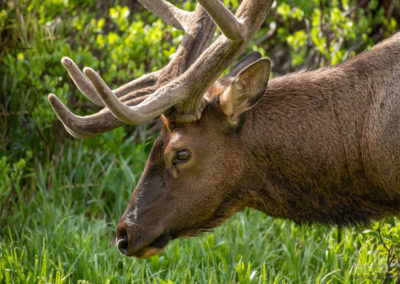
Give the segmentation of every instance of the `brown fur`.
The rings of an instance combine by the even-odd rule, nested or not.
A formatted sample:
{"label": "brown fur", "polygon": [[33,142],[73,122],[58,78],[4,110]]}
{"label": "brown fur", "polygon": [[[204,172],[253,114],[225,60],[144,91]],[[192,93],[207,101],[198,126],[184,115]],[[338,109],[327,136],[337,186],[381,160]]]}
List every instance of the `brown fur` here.
{"label": "brown fur", "polygon": [[[272,216],[291,219],[297,222],[316,222],[341,225],[362,223],[400,213],[400,32],[388,40],[376,46],[371,50],[336,66],[309,72],[301,72],[280,77],[270,81],[266,93],[258,102],[241,101],[241,108],[246,102],[251,109],[229,118],[224,112],[219,99],[232,82],[229,76],[215,83],[206,95],[210,101],[198,122],[177,124],[164,118],[162,132],[154,145],[143,174],[119,226],[118,238],[126,236],[128,240],[127,254],[145,258],[160,252],[170,239],[197,234],[220,224],[234,213],[246,207],[256,208]],[[193,155],[188,162],[175,165],[171,162],[177,150],[188,149]]]}

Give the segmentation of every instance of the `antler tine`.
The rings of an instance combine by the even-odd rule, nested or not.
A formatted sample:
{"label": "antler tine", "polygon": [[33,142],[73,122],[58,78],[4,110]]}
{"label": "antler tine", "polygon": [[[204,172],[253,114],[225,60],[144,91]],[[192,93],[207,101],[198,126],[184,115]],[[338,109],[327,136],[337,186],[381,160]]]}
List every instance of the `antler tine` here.
{"label": "antler tine", "polygon": [[[90,100],[97,105],[103,107],[105,106],[96,91],[92,83],[88,81],[74,61],[68,57],[63,57],[61,62],[65,68],[68,72],[71,78],[82,93]],[[136,90],[154,85],[157,81],[160,72],[157,71],[152,73],[147,74],[124,85],[118,88],[114,91],[117,97],[120,97]]]}
{"label": "antler tine", "polygon": [[74,114],[53,94],[49,94],[48,98],[51,105],[53,109],[62,123],[69,133],[75,137],[80,138],[87,138],[91,136],[91,132],[86,132],[82,126],[82,124],[88,125],[92,120],[87,117],[80,117]]}
{"label": "antler tine", "polygon": [[189,12],[178,8],[172,4],[166,1],[162,0],[138,0],[142,5],[155,14],[165,22],[174,27],[178,29],[187,31],[190,23],[192,23],[193,16],[193,12]]}
{"label": "antler tine", "polygon": [[126,124],[140,124],[158,116],[182,99],[175,91],[175,96],[165,96],[163,88],[159,89],[147,98],[139,105],[129,107],[120,101],[99,75],[91,68],[85,68],[83,73],[88,77],[95,87],[102,100],[115,116]]}
{"label": "antler tine", "polygon": [[[232,13],[222,2],[213,0],[197,0],[207,12],[220,29],[223,34],[228,38],[233,41],[239,41],[246,40],[248,36],[253,36],[252,26],[257,25],[254,23],[252,23],[248,20],[252,20],[251,17],[248,17],[246,12],[249,7],[249,0],[241,5],[237,12],[237,16],[233,15]],[[273,0],[268,2],[265,6],[269,8],[272,4]]]}
{"label": "antler tine", "polygon": [[68,72],[71,78],[80,91],[90,100],[94,103],[99,106],[104,107],[104,105],[100,98],[98,96],[92,84],[90,82],[89,83],[73,60],[67,57],[63,57],[61,61],[61,62],[65,68]]}
{"label": "antler tine", "polygon": [[[92,115],[84,116],[78,116],[73,113],[53,94],[49,94],[48,99],[54,111],[68,132],[73,136],[79,138],[88,138],[115,128],[124,124],[124,123],[115,117],[108,109],[104,109],[101,111]],[[137,97],[129,100],[125,103],[129,105],[135,105],[140,103],[147,98],[148,94],[152,90],[146,91],[140,90]]]}
{"label": "antler tine", "polygon": [[228,38],[234,41],[239,40],[243,40],[244,32],[242,23],[240,23],[229,9],[227,9],[223,2],[212,0],[197,0],[201,5],[207,12],[220,29],[223,34]]}

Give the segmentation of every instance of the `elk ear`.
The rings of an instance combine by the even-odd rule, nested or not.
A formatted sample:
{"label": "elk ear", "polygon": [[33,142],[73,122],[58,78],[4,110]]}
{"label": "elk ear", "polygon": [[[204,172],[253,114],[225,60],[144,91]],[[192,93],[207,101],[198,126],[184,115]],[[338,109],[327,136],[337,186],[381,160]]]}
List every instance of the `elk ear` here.
{"label": "elk ear", "polygon": [[228,116],[234,119],[238,117],[242,113],[250,109],[259,101],[266,91],[269,79],[271,67],[271,61],[267,58],[262,58],[245,67],[245,69],[241,70],[232,80],[230,85],[219,97],[220,106],[223,112]]}

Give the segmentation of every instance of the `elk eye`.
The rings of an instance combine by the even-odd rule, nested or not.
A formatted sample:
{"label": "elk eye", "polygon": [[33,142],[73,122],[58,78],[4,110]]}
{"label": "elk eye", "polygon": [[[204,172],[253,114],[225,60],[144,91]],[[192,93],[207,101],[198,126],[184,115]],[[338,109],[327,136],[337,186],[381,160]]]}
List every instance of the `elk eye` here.
{"label": "elk eye", "polygon": [[176,156],[175,163],[179,163],[188,161],[191,157],[191,154],[189,150],[181,150],[176,152]]}

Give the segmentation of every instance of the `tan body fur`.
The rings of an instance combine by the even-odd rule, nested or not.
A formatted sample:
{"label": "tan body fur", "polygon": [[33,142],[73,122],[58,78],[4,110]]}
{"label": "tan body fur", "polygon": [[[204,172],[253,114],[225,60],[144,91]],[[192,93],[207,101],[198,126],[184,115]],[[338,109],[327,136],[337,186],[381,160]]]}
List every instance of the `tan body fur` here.
{"label": "tan body fur", "polygon": [[288,75],[271,80],[266,94],[256,107],[245,113],[243,131],[240,136],[250,155],[254,155],[254,162],[248,168],[248,173],[256,172],[244,183],[255,196],[253,206],[271,215],[295,220],[299,222],[310,221],[339,224],[357,223],[399,213],[400,207],[400,32],[388,40],[376,46],[371,50],[336,66],[314,71]]}

